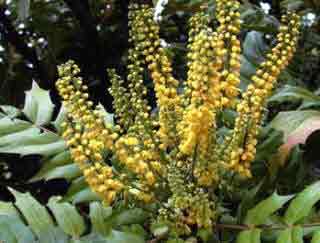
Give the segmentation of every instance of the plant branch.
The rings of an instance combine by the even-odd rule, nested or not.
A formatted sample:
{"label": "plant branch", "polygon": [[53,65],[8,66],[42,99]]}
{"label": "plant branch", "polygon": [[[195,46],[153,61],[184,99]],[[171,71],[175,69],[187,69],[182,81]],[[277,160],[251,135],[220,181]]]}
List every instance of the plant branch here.
{"label": "plant branch", "polygon": [[216,228],[221,229],[240,230],[240,231],[245,230],[259,229],[264,230],[282,230],[298,226],[303,228],[320,227],[320,222],[316,222],[316,223],[303,224],[299,225],[263,225],[265,224],[260,225],[256,225],[238,224],[220,224],[218,223],[213,226]]}

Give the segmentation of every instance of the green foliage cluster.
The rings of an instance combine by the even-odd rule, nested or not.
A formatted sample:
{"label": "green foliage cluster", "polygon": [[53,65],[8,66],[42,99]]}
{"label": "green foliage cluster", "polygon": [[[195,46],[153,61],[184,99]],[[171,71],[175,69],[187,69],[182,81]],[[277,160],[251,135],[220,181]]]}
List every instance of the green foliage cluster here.
{"label": "green foliage cluster", "polygon": [[[52,197],[47,204],[46,207],[42,205],[28,193],[23,193],[10,189],[15,198],[15,203],[5,202],[0,202],[0,239],[5,242],[30,243],[38,242],[41,243],[54,243],[58,242],[63,243],[107,243],[111,242],[124,243],[128,242],[137,243],[143,243],[146,232],[139,224],[143,222],[147,215],[140,209],[113,209],[109,207],[105,207],[98,202],[92,202],[89,206],[89,214],[87,215],[83,212],[79,212],[72,204],[65,202],[61,202],[59,197]],[[90,228],[87,222],[90,221]]]}
{"label": "green foliage cluster", "polygon": [[[90,28],[80,21],[84,17],[74,14],[66,1],[22,1],[12,1],[9,8],[12,12],[13,25],[17,30],[18,24],[25,23],[27,31],[33,30],[38,37],[32,38],[33,31],[22,38],[26,44],[31,40],[35,45],[31,48],[42,61],[41,67],[35,66],[34,70],[26,69],[25,62],[36,64],[7,39],[1,38],[0,42],[5,48],[6,52],[0,52],[0,56],[4,61],[0,66],[0,85],[1,103],[13,103],[17,106],[0,105],[0,155],[5,159],[0,159],[0,183],[3,188],[10,184],[9,191],[14,197],[14,202],[0,201],[0,240],[10,243],[84,242],[101,243],[121,243],[164,242],[167,238],[169,230],[166,225],[151,225],[150,208],[134,208],[124,202],[117,207],[105,207],[87,185],[79,169],[73,162],[61,136],[60,124],[65,120],[65,111],[55,100],[53,86],[56,74],[56,65],[70,58],[76,59],[84,69],[84,75],[89,81],[91,87],[100,89],[105,78],[102,74],[107,66],[122,66],[126,63],[127,46],[123,44],[127,36],[121,31],[126,24],[124,8],[118,8],[121,1],[89,1],[91,16],[100,27],[98,48],[101,53],[118,50],[98,59],[99,65],[92,62],[93,58],[87,53],[93,50],[87,41],[79,40],[79,32],[83,38]],[[256,160],[253,164],[254,178],[238,185],[220,198],[224,207],[219,209],[221,216],[211,231],[199,231],[186,240],[172,239],[169,243],[196,242],[251,243],[268,242],[285,243],[320,242],[320,217],[317,205],[320,199],[320,188],[318,166],[319,158],[320,126],[320,76],[317,70],[320,64],[320,28],[317,22],[314,26],[304,28],[296,57],[280,78],[282,83],[268,102],[269,111],[259,141]],[[245,89],[267,50],[272,46],[273,36],[279,23],[276,17],[266,14],[256,5],[258,1],[243,1],[241,16],[244,28],[249,30],[243,34],[243,49],[241,75],[241,88]],[[17,154],[21,156],[40,155],[40,170],[25,183],[49,182],[56,179],[63,179],[69,183],[67,192],[59,197],[52,197],[46,204],[27,193],[18,192],[27,190],[18,185],[19,191],[15,190],[15,178],[7,178],[6,157],[10,154]],[[171,43],[165,50],[178,60],[175,64],[176,75],[181,76],[185,68],[183,57],[186,50],[186,43],[177,37],[183,29],[182,24],[177,28],[171,17],[179,13],[181,22],[206,1],[192,0],[174,0],[168,4],[164,12],[163,35]],[[279,16],[282,8],[300,10],[303,15],[313,11],[319,19],[320,6],[317,0],[287,0],[283,1],[272,1],[272,14]],[[226,110],[219,119],[226,124],[218,133],[224,133],[234,121],[236,115]],[[45,79],[38,84],[34,81],[31,89],[27,91],[23,105],[21,95],[16,95],[29,87],[32,79],[44,78],[37,71],[45,69]],[[38,45],[34,40],[44,35],[49,46]],[[105,111],[105,123],[113,124],[113,115]],[[209,11],[214,10],[214,1],[209,1]],[[0,0],[0,12],[6,8]],[[109,108],[108,100],[104,100],[105,107]],[[105,8],[105,3],[110,4],[110,8]],[[29,167],[27,163],[20,167]]]}

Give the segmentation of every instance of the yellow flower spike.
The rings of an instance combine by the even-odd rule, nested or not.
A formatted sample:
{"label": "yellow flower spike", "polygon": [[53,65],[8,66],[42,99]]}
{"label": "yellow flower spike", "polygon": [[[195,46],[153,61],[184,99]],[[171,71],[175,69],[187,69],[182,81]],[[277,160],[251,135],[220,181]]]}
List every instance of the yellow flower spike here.
{"label": "yellow flower spike", "polygon": [[[192,36],[191,41],[188,46],[190,50],[190,60],[188,64],[189,67],[187,85],[185,88],[188,92],[185,96],[184,104],[188,104],[184,112],[183,118],[178,127],[181,138],[180,150],[183,154],[190,155],[196,152],[195,149],[198,143],[199,156],[204,159],[209,152],[209,146],[210,136],[214,136],[214,133],[209,133],[214,131],[215,117],[215,111],[219,109],[221,104],[219,101],[221,96],[220,80],[221,76],[219,73],[221,70],[223,62],[221,48],[223,44],[221,36],[214,32],[206,25],[194,30],[192,28],[192,19],[191,21],[191,30],[189,34]],[[194,31],[200,31],[197,33]]]}
{"label": "yellow flower spike", "polygon": [[115,107],[115,113],[118,119],[119,123],[124,129],[128,129],[134,122],[134,114],[132,114],[132,109],[130,101],[130,94],[128,90],[123,85],[124,81],[117,75],[114,69],[108,69],[108,74],[110,78],[111,82],[111,87],[108,89],[110,94],[114,97],[113,104],[114,109]]}
{"label": "yellow flower spike", "polygon": [[129,16],[130,35],[133,43],[136,45],[138,52],[143,54],[147,63],[150,73],[155,85],[155,88],[159,110],[159,121],[160,129],[158,134],[163,145],[161,147],[166,148],[169,146],[174,146],[177,142],[176,136],[170,136],[176,133],[176,123],[181,115],[179,107],[180,105],[180,98],[177,93],[178,82],[172,75],[172,70],[170,61],[165,52],[164,48],[160,46],[159,28],[153,20],[153,10],[147,6],[143,6],[142,8],[137,10],[132,7]]}
{"label": "yellow flower spike", "polygon": [[[243,148],[243,151],[235,158],[231,158],[230,163],[230,167],[236,171],[244,177],[252,176],[249,170],[250,166],[250,163],[254,160],[256,152],[257,138],[259,131],[266,100],[271,93],[276,83],[277,78],[280,73],[288,64],[293,55],[297,41],[299,32],[297,31],[299,27],[299,16],[293,13],[290,13],[282,18],[283,22],[278,35],[277,36],[278,43],[267,56],[267,60],[262,63],[261,64],[256,73],[252,78],[253,84],[248,86],[247,91],[242,96],[243,98],[237,109],[239,116],[236,120],[235,128],[233,134],[233,138],[230,144],[231,150],[234,151]],[[239,137],[246,137],[245,141],[239,139]],[[246,169],[242,168],[245,164]],[[295,31],[290,31],[291,29],[295,29]]]}
{"label": "yellow flower spike", "polygon": [[224,65],[224,72],[222,73],[223,79],[226,84],[222,88],[222,106],[228,108],[234,104],[233,99],[236,98],[239,94],[238,86],[240,82],[240,63],[241,45],[238,36],[240,32],[240,14],[239,9],[240,5],[239,1],[235,0],[228,1],[222,0],[216,0],[217,15],[217,19],[220,24],[217,31],[219,36],[221,36],[223,43],[220,48],[225,60]]}

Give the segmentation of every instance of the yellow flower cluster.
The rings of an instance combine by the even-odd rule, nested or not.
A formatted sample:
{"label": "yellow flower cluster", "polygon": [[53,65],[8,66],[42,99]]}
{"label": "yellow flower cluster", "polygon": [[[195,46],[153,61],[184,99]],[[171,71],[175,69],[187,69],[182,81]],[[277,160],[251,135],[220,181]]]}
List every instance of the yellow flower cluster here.
{"label": "yellow flower cluster", "polygon": [[180,149],[183,154],[189,155],[195,152],[196,145],[200,146],[197,148],[200,156],[205,156],[207,154],[210,143],[210,134],[214,134],[213,130],[215,129],[215,113],[220,107],[220,80],[221,76],[219,72],[222,66],[223,62],[221,48],[224,44],[216,33],[213,33],[211,29],[207,28],[196,35],[193,42],[188,56],[189,58],[189,67],[186,91],[190,96],[185,96],[190,99],[189,104],[184,113],[184,117],[182,121],[179,125],[181,140]]}
{"label": "yellow flower cluster", "polygon": [[160,127],[158,132],[161,143],[161,148],[174,147],[177,141],[176,138],[176,124],[179,119],[179,114],[181,114],[180,99],[177,93],[177,89],[179,82],[173,77],[171,64],[169,59],[165,52],[164,48],[161,45],[161,41],[159,35],[159,27],[153,19],[153,10],[145,5],[141,6],[141,8],[137,5],[131,5],[130,8],[129,20],[131,41],[134,43],[137,50],[144,55],[149,70],[154,83],[154,88],[156,93],[159,112],[159,123]]}
{"label": "yellow flower cluster", "polygon": [[238,35],[240,31],[240,14],[239,9],[240,5],[239,1],[235,0],[216,0],[217,15],[217,19],[220,24],[217,30],[217,32],[223,40],[224,44],[223,48],[225,53],[224,58],[224,68],[221,74],[222,75],[221,90],[223,94],[221,101],[223,107],[229,107],[235,104],[235,98],[239,95],[239,91],[238,86],[240,83],[240,63],[241,45],[239,40]]}
{"label": "yellow flower cluster", "polygon": [[[114,98],[114,106],[119,126],[110,126],[105,123],[101,113],[89,99],[86,86],[78,76],[79,68],[71,61],[59,67],[60,78],[57,82],[57,87],[68,112],[67,120],[64,124],[63,136],[70,149],[73,158],[83,172],[91,188],[101,196],[106,203],[112,203],[119,194],[127,198],[131,196],[146,203],[158,203],[160,208],[158,212],[159,219],[171,223],[179,234],[189,234],[192,227],[210,228],[216,218],[216,205],[214,190],[236,174],[246,178],[251,177],[251,164],[255,157],[259,131],[263,118],[266,100],[274,87],[281,71],[287,66],[295,51],[299,32],[299,18],[294,12],[284,16],[277,39],[278,43],[269,53],[252,78],[252,82],[239,100],[240,66],[241,47],[239,39],[240,25],[239,0],[216,0],[216,9],[219,26],[213,30],[210,26],[208,14],[200,13],[191,18],[189,36],[188,71],[183,94],[178,94],[179,82],[173,77],[171,63],[165,49],[161,44],[158,25],[153,20],[153,9],[145,5],[130,5],[129,21],[131,46],[128,55],[128,73],[126,82],[116,74],[115,70],[108,70],[112,85],[109,90]],[[158,112],[151,112],[151,107],[146,98],[148,92],[143,83],[144,68],[148,69],[149,75],[154,82]],[[229,135],[221,134],[221,115],[230,109],[234,109],[237,113],[234,128],[230,130]],[[109,161],[113,166],[106,164],[106,150],[113,154]]]}
{"label": "yellow flower cluster", "polygon": [[257,138],[261,123],[266,100],[277,82],[277,78],[282,70],[288,65],[295,51],[298,39],[300,22],[299,20],[299,16],[293,13],[289,13],[288,15],[282,17],[282,24],[280,28],[280,32],[277,36],[278,44],[272,48],[265,61],[261,63],[256,73],[252,78],[253,83],[248,86],[247,91],[243,93],[242,100],[237,106],[238,115],[233,133],[232,140],[230,147],[230,162],[229,166],[245,177],[251,177],[250,166],[251,162],[254,160],[256,152]]}
{"label": "yellow flower cluster", "polygon": [[65,129],[62,135],[67,142],[67,145],[70,149],[73,158],[83,172],[88,183],[94,191],[100,195],[106,203],[111,203],[114,199],[117,193],[123,189],[123,184],[118,180],[114,178],[112,168],[104,164],[102,153],[105,148],[112,149],[114,140],[119,136],[110,129],[106,128],[101,113],[97,110],[92,111],[93,102],[88,100],[87,86],[83,85],[83,81],[77,76],[81,70],[71,61],[59,67],[59,74],[61,78],[55,83],[63,100],[63,104],[68,111],[68,122],[64,122],[61,126]]}
{"label": "yellow flower cluster", "polygon": [[145,140],[143,145],[137,137],[126,135],[119,138],[115,145],[117,158],[119,159],[119,162],[125,164],[126,168],[131,172],[132,172],[139,177],[141,186],[142,188],[147,189],[154,186],[156,182],[156,175],[162,175],[163,172],[161,163],[159,163],[160,158],[159,154],[155,148],[154,144],[150,141]]}
{"label": "yellow flower cluster", "polygon": [[108,72],[111,82],[112,85],[109,89],[109,93],[114,97],[113,104],[115,111],[116,118],[118,119],[118,123],[122,128],[122,129],[126,130],[131,127],[134,123],[134,111],[131,106],[130,98],[130,94],[127,89],[128,88],[124,87],[124,82],[121,78],[121,77],[117,75],[115,70],[113,69],[109,69]]}

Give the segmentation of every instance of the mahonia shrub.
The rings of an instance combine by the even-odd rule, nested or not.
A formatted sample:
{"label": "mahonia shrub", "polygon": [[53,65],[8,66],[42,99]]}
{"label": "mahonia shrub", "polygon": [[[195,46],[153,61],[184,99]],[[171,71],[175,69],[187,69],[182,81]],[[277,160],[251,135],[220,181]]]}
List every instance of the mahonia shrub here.
{"label": "mahonia shrub", "polygon": [[[216,221],[221,200],[217,196],[220,189],[231,185],[233,181],[248,179],[252,177],[251,165],[255,158],[258,137],[264,115],[267,100],[276,84],[279,74],[287,66],[295,51],[299,33],[299,15],[289,12],[283,16],[276,43],[251,78],[252,82],[244,92],[240,92],[241,44],[239,38],[241,24],[238,0],[216,0],[216,25],[212,24],[205,11],[197,13],[189,19],[188,62],[187,80],[183,82],[174,78],[171,61],[161,43],[159,35],[159,26],[153,19],[154,9],[146,5],[130,5],[129,21],[131,49],[128,54],[128,74],[125,82],[113,69],[107,71],[113,83],[109,90],[114,98],[114,107],[118,125],[105,124],[100,110],[90,101],[86,86],[79,74],[80,70],[74,62],[70,61],[59,67],[59,79],[56,84],[67,111],[67,120],[63,123],[64,137],[74,160],[79,166],[92,190],[98,194],[106,204],[116,203],[121,200],[143,206],[152,205],[156,207],[154,221],[168,226],[172,235],[179,236],[189,236],[194,229],[212,229]],[[146,68],[153,81],[157,104],[156,111],[152,113],[152,107],[147,103],[147,89],[142,82]],[[233,110],[237,115],[232,129],[224,133],[219,132],[222,125],[218,121],[221,114],[228,110]]]}

